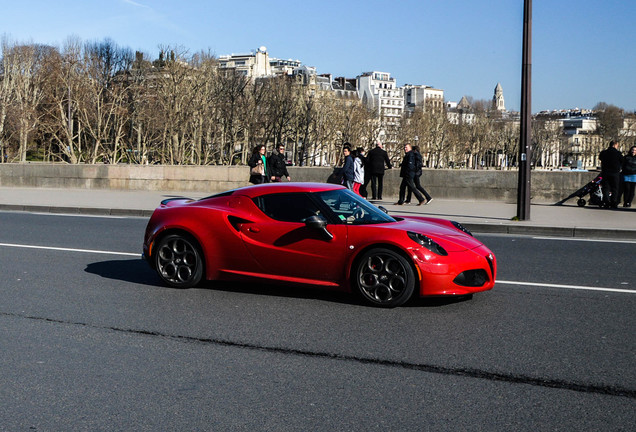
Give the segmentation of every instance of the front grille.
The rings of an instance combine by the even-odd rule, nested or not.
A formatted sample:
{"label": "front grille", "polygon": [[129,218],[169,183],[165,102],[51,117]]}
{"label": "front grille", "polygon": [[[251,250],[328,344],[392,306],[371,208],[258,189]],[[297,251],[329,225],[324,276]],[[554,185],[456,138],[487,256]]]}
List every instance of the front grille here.
{"label": "front grille", "polygon": [[482,269],[478,269],[474,270],[468,270],[461,273],[453,280],[454,283],[461,286],[470,287],[478,287],[482,286],[489,280],[486,271]]}

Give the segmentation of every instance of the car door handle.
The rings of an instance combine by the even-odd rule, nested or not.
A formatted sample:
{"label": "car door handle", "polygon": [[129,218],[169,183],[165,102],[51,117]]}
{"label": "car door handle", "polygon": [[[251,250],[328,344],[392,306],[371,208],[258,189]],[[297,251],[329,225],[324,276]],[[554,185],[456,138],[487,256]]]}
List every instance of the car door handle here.
{"label": "car door handle", "polygon": [[255,233],[256,233],[260,232],[260,228],[256,227],[250,227],[249,226],[248,231]]}

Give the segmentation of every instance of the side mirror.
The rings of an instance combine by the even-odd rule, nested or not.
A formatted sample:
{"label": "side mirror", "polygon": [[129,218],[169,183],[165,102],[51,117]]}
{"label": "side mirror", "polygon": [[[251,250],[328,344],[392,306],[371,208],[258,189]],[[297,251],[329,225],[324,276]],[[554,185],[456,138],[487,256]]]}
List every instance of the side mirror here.
{"label": "side mirror", "polygon": [[386,214],[389,214],[388,210],[383,206],[378,206],[378,208]]}
{"label": "side mirror", "polygon": [[318,215],[312,215],[303,220],[305,221],[304,222],[307,227],[315,229],[321,229],[325,228],[327,224],[327,220],[323,217]]}
{"label": "side mirror", "polygon": [[320,230],[324,233],[328,240],[333,239],[333,235],[327,229],[327,221],[324,217],[317,215],[312,216],[308,217],[304,220],[305,225],[310,228]]}

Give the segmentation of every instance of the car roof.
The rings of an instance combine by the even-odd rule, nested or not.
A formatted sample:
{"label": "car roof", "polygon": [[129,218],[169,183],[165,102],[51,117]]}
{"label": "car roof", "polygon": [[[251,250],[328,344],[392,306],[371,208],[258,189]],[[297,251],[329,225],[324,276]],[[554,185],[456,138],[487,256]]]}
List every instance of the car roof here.
{"label": "car roof", "polygon": [[249,186],[237,189],[233,192],[233,195],[244,195],[253,198],[266,194],[285,193],[312,192],[318,192],[342,189],[346,188],[341,185],[325,183],[297,182],[286,182],[284,183],[269,183]]}

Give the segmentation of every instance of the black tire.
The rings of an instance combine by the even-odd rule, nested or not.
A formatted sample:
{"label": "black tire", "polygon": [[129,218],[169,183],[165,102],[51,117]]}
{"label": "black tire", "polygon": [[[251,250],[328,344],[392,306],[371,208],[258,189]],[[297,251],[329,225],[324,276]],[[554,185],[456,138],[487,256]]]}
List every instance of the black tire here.
{"label": "black tire", "polygon": [[392,250],[384,248],[375,248],[366,252],[357,262],[352,274],[354,286],[366,302],[375,306],[390,308],[404,304],[413,295],[416,279],[411,264],[404,256]]}
{"label": "black tire", "polygon": [[203,261],[201,253],[197,243],[194,239],[187,235],[173,234],[162,238],[157,245],[155,253],[155,264],[157,272],[162,280],[168,285],[177,288],[188,288],[193,287],[199,284],[203,276]]}
{"label": "black tire", "polygon": [[577,201],[577,205],[580,207],[582,207],[586,205],[586,200],[582,198],[581,198]]}

